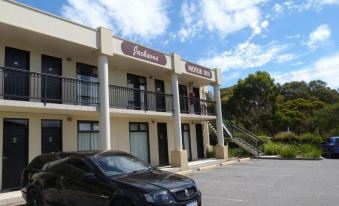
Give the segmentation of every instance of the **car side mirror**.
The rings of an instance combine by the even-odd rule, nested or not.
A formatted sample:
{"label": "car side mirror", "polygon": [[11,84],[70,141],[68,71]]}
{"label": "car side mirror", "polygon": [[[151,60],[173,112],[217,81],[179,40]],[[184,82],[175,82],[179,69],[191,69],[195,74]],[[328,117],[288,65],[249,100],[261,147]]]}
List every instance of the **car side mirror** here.
{"label": "car side mirror", "polygon": [[82,179],[87,182],[94,182],[98,179],[97,178],[94,173],[88,172],[84,174],[83,175]]}

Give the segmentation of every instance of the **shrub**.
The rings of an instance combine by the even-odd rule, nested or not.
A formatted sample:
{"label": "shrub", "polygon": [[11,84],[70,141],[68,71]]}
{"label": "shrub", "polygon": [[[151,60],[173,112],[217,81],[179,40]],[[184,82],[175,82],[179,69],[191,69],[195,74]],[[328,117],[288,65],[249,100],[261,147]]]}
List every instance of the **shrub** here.
{"label": "shrub", "polygon": [[281,157],[292,158],[297,156],[297,147],[293,145],[285,145],[280,148],[280,153]]}
{"label": "shrub", "polygon": [[305,133],[300,136],[300,141],[305,144],[320,145],[323,141],[324,139],[319,135],[314,134],[310,133]]}
{"label": "shrub", "polygon": [[265,135],[259,136],[260,139],[264,141],[264,143],[269,143],[271,141],[271,137],[265,136],[267,135]]}
{"label": "shrub", "polygon": [[302,145],[300,149],[301,151],[301,156],[305,158],[319,158],[321,156],[322,152],[322,150],[318,147],[314,145],[307,144],[303,144],[305,145]]}
{"label": "shrub", "polygon": [[229,148],[229,157],[248,157],[249,155],[249,153],[245,150],[239,147],[240,148]]}
{"label": "shrub", "polygon": [[297,135],[295,133],[291,132],[281,132],[277,134],[273,137],[273,141],[281,142],[286,143],[295,143],[299,141],[299,139]]}
{"label": "shrub", "polygon": [[212,150],[207,149],[206,152],[206,157],[209,158],[215,158],[216,156],[215,147],[214,149],[214,146]]}
{"label": "shrub", "polygon": [[265,144],[264,143],[263,147],[265,155],[279,155],[280,153],[280,149],[281,145],[276,143],[270,142],[269,142]]}

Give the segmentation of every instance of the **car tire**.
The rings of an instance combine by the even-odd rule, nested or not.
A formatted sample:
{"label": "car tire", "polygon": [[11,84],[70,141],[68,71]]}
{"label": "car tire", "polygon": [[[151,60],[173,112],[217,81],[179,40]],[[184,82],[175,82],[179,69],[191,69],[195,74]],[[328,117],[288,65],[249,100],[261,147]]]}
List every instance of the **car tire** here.
{"label": "car tire", "polygon": [[41,195],[39,191],[36,189],[30,189],[27,194],[27,202],[26,206],[43,206],[42,201]]}
{"label": "car tire", "polygon": [[114,206],[134,206],[134,204],[128,200],[126,199],[121,199],[123,198],[116,200],[114,204]]}

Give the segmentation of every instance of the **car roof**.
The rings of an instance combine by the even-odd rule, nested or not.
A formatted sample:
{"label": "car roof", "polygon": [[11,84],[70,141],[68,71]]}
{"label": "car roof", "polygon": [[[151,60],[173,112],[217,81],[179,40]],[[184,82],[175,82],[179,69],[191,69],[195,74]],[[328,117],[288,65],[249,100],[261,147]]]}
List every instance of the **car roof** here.
{"label": "car roof", "polygon": [[93,150],[89,151],[84,151],[66,152],[62,152],[52,153],[39,156],[43,158],[44,158],[45,155],[48,159],[49,156],[53,156],[61,158],[66,157],[70,157],[85,158],[100,155],[98,156],[103,156],[122,155],[129,155],[128,153],[120,151],[112,150],[105,150],[107,151],[101,150]]}

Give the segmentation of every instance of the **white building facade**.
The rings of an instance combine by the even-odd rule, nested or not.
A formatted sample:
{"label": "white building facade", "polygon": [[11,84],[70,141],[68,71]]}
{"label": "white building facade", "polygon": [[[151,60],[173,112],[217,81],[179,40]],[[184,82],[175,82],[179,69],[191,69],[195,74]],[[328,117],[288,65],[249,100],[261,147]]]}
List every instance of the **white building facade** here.
{"label": "white building facade", "polygon": [[[0,4],[0,165],[0,185],[3,190],[19,187],[21,170],[38,154],[62,151],[103,150],[111,149],[128,152],[155,166],[170,165],[187,169],[188,161],[205,158],[209,143],[208,121],[216,121],[218,133],[217,158],[227,159],[227,148],[224,144],[220,96],[221,70],[206,68],[183,59],[177,54],[166,54],[120,38],[112,35],[112,31],[102,27],[95,29],[86,27],[39,10],[8,0],[2,0]],[[208,98],[208,86],[214,87],[214,98]]]}

